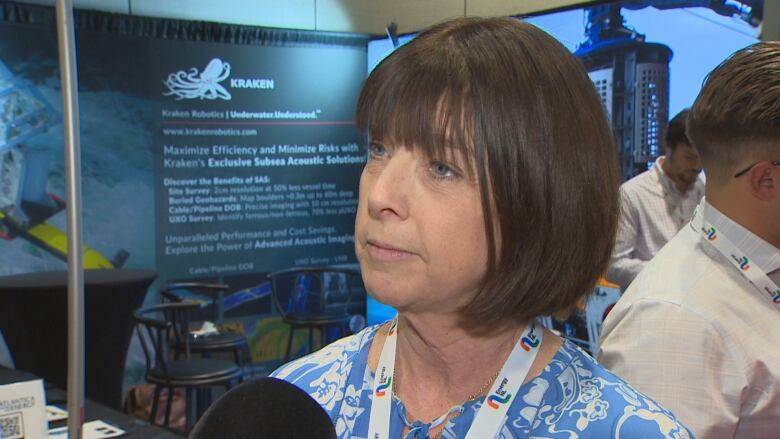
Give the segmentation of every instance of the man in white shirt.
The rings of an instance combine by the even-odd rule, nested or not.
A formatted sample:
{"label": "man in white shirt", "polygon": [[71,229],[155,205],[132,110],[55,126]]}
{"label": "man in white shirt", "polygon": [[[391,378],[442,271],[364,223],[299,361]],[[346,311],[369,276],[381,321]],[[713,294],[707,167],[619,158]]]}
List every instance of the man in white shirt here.
{"label": "man in white shirt", "polygon": [[763,42],[741,49],[710,73],[690,113],[687,133],[700,153],[706,175],[706,193],[691,221],[657,255],[637,277],[605,320],[600,361],[629,383],[667,407],[701,439],[737,437],[755,439],[780,437],[780,287],[780,180],[780,42]]}
{"label": "man in white shirt", "polygon": [[694,209],[704,194],[704,183],[699,177],[701,170],[701,164],[698,152],[692,147],[685,133],[686,120],[689,112],[686,108],[678,114],[669,122],[664,138],[665,155],[658,158],[652,168],[625,182],[620,188],[621,200],[621,211],[615,245],[606,276],[608,280],[619,285],[624,290],[653,256],[689,221]]}

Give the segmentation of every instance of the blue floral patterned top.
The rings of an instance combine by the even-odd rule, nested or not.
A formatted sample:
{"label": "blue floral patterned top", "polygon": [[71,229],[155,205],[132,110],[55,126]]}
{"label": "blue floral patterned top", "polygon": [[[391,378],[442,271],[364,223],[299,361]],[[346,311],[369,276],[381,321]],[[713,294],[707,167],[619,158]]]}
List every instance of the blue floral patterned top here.
{"label": "blue floral patterned top", "polygon": [[[508,412],[508,418],[496,437],[500,439],[529,438],[693,438],[692,433],[674,418],[672,414],[647,397],[636,391],[570,342],[566,341],[540,375],[523,385]],[[306,391],[327,411],[334,423],[338,438],[367,439],[374,374],[366,367],[369,348],[379,326],[372,326],[354,335],[337,341],[317,352],[289,363],[276,370],[271,376],[288,381]],[[444,439],[464,438],[485,397],[465,402],[460,415],[449,419],[440,437]],[[404,425],[404,404],[394,397],[391,412],[390,438],[401,438]],[[427,438],[427,428],[422,428],[422,434],[419,438]]]}

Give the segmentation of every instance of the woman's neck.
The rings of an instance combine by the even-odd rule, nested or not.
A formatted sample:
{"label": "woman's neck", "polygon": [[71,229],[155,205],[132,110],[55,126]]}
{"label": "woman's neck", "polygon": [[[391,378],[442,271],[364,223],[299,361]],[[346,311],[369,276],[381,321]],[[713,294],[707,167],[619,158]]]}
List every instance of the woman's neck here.
{"label": "woman's neck", "polygon": [[[398,336],[395,360],[395,374],[396,394],[404,403],[409,421],[419,420],[428,422],[440,416],[454,405],[461,404],[474,397],[481,396],[488,391],[496,374],[500,370],[526,324],[509,325],[483,336],[477,336],[463,329],[459,324],[457,317],[408,315],[403,314],[398,317]],[[528,377],[535,377],[549,361],[560,346],[560,341],[546,331],[547,337]],[[369,366],[375,371],[387,329],[382,327],[369,354]]]}
{"label": "woman's neck", "polygon": [[[420,382],[457,392],[459,388],[468,393],[473,393],[499,369],[508,356],[524,325],[515,324],[482,336],[476,336],[462,328],[455,318],[399,315],[396,360],[396,373],[401,375],[398,382],[405,381],[409,384]],[[469,383],[477,383],[477,388],[470,388]]]}

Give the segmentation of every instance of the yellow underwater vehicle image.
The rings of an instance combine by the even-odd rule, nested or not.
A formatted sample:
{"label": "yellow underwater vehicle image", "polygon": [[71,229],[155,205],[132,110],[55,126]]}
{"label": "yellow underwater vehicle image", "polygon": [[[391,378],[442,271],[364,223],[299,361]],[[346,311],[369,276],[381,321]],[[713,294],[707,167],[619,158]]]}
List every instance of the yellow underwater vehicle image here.
{"label": "yellow underwater vehicle image", "polygon": [[[65,232],[46,222],[53,216],[66,208],[66,203],[62,198],[50,193],[46,189],[50,158],[50,151],[39,148],[25,147],[25,141],[38,134],[45,132],[60,122],[59,115],[32,83],[14,76],[4,63],[0,60],[0,247],[3,240],[24,239],[62,260],[67,262],[67,237]],[[114,258],[110,260],[94,249],[84,246],[84,269],[107,268],[120,268],[129,255],[121,249]]]}

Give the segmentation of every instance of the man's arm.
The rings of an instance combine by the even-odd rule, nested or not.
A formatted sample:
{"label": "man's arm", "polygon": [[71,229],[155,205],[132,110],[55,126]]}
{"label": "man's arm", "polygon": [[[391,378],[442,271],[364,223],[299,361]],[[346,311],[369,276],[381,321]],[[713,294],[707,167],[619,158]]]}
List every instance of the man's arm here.
{"label": "man's arm", "polygon": [[644,299],[628,305],[618,303],[605,321],[599,361],[638,390],[646,394],[673,412],[678,419],[692,430],[697,439],[733,438],[739,419],[742,392],[748,386],[739,357],[738,345],[709,321],[673,303]]}
{"label": "man's arm", "polygon": [[620,188],[620,211],[615,245],[611,257],[609,266],[606,275],[607,280],[619,285],[624,289],[628,286],[644,267],[647,263],[647,261],[635,258],[634,253],[640,229],[639,221],[637,212],[624,188]]}

